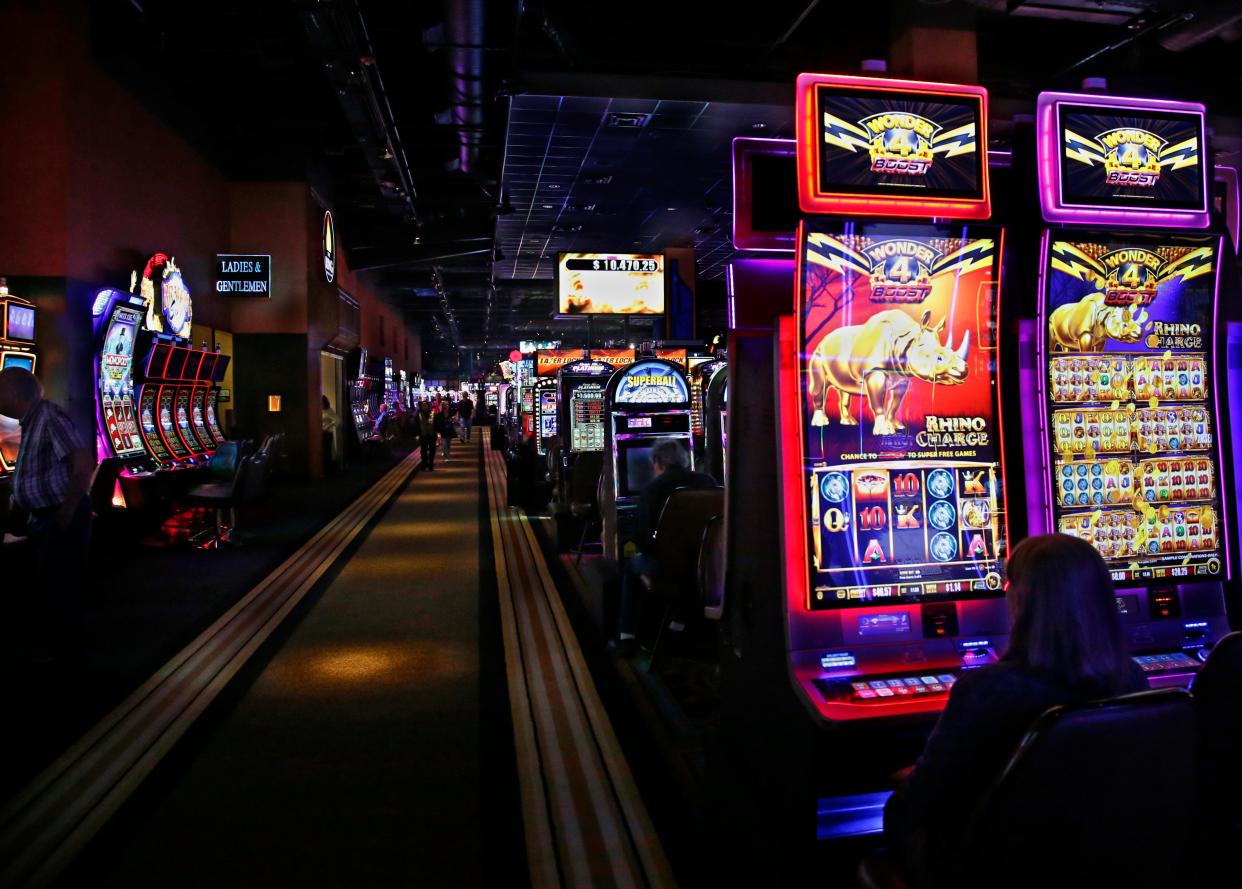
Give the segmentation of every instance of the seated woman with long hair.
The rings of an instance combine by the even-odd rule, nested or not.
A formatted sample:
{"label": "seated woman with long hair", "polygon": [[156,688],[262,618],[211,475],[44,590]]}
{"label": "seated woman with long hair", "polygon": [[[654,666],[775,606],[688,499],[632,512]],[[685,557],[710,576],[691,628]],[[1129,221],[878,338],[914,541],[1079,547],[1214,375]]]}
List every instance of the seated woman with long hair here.
{"label": "seated woman with long hair", "polygon": [[885,810],[885,830],[890,850],[901,858],[915,886],[940,887],[954,881],[961,855],[961,841],[973,809],[1000,772],[1035,719],[1050,707],[1145,690],[1148,685],[1126,651],[1109,571],[1094,546],[1068,535],[1052,534],[1026,539],[1014,549],[1008,561],[1006,592],[1012,623],[1009,648],[997,663],[962,673],[917,763],[900,777],[899,786]]}

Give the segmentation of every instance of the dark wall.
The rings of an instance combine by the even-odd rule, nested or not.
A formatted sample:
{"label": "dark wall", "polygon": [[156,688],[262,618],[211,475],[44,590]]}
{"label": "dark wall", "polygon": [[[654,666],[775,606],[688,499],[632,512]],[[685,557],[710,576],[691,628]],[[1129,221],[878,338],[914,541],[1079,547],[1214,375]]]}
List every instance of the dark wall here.
{"label": "dark wall", "polygon": [[[278,460],[273,466],[274,470],[286,469],[300,475],[305,474],[310,463],[310,444],[306,420],[309,408],[306,380],[308,341],[306,334],[236,334],[234,338],[235,359],[238,369],[235,378],[234,418],[236,435],[255,438],[257,444],[267,434],[282,432],[287,436],[277,452]],[[268,412],[268,395],[281,395],[283,407],[279,413]]]}

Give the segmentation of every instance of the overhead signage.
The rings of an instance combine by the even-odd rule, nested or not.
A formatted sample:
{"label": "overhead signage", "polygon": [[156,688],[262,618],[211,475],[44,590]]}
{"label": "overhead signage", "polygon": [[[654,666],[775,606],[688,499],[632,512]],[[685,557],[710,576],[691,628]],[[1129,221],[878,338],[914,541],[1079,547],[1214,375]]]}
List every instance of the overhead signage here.
{"label": "overhead signage", "polygon": [[584,349],[557,349],[545,348],[537,351],[535,360],[536,376],[541,377],[554,377],[560,369],[566,365],[582,359],[584,354]]}
{"label": "overhead signage", "polygon": [[326,281],[331,284],[334,280],[336,273],[337,240],[332,212],[325,209],[322,232],[323,268]]}
{"label": "overhead signage", "polygon": [[562,315],[662,315],[665,310],[665,266],[663,254],[593,253],[563,253],[559,255],[557,271],[558,313]]}
{"label": "overhead signage", "polygon": [[216,254],[216,278],[215,289],[217,294],[267,298],[271,298],[271,255]]}
{"label": "overhead signage", "polygon": [[557,349],[560,345],[560,341],[549,341],[519,340],[519,351],[525,353],[530,353],[545,349]]}
{"label": "overhead signage", "polygon": [[632,349],[590,349],[587,357],[592,360],[604,362],[617,367],[624,367],[634,362],[636,355],[636,351]]}
{"label": "overhead signage", "polygon": [[[131,291],[137,290],[146,305],[145,328],[155,332],[164,332],[183,339],[190,339],[192,327],[192,302],[190,293],[175,259],[161,253],[156,253],[148,260],[139,283],[136,272],[131,278]],[[159,288],[158,296],[156,292],[157,283]]]}
{"label": "overhead signage", "polygon": [[1037,109],[1037,129],[1041,206],[1048,221],[1155,226],[1204,227],[1208,225],[1209,188],[1204,107],[1198,103],[1099,96],[1092,94],[1040,93]]}
{"label": "overhead signage", "polygon": [[642,360],[628,366],[622,373],[615,390],[614,404],[668,404],[689,403],[690,397],[685,377],[663,360]]}
{"label": "overhead signage", "polygon": [[804,213],[821,213],[985,219],[991,214],[986,157],[987,93],[983,87],[835,75],[801,74],[797,81],[797,170],[800,208]]}
{"label": "overhead signage", "polygon": [[569,363],[560,368],[560,372],[567,374],[573,374],[597,376],[607,375],[615,372],[615,367],[609,363],[588,359],[583,359]]}
{"label": "overhead signage", "polygon": [[682,348],[655,348],[655,356],[660,359],[667,360],[680,365],[684,369],[688,369],[687,349]]}

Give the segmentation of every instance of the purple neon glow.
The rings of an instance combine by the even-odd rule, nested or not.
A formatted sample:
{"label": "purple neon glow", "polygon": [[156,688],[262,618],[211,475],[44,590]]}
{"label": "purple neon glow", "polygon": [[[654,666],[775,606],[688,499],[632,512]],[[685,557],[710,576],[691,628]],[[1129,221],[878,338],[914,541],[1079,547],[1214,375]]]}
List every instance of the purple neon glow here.
{"label": "purple neon glow", "polygon": [[1224,210],[1225,222],[1236,253],[1239,247],[1239,236],[1242,229],[1242,207],[1239,202],[1241,198],[1238,169],[1228,166],[1215,166],[1215,182],[1223,183],[1226,190],[1226,196]]}
{"label": "purple neon glow", "polygon": [[[732,177],[733,213],[732,238],[735,249],[762,252],[792,252],[796,245],[796,232],[756,232],[750,225],[752,211],[748,205],[751,197],[751,188],[739,188],[739,176],[745,175],[749,181],[750,158],[755,155],[764,154],[792,156],[796,154],[796,141],[791,139],[735,137],[732,142]],[[796,190],[798,184],[794,181],[789,184]]]}
{"label": "purple neon glow", "polygon": [[[1237,380],[1242,372],[1242,322],[1229,322],[1226,327],[1227,338],[1226,342],[1227,372],[1232,379]],[[1228,390],[1229,412],[1229,426],[1231,430],[1242,429],[1242,385],[1230,385]],[[1242,476],[1242,452],[1235,440],[1233,448],[1235,487]],[[1228,537],[1226,537],[1226,554],[1228,563]],[[1216,393],[1219,400],[1219,386]]]}
{"label": "purple neon glow", "polygon": [[[1104,205],[1094,206],[1066,206],[1061,199],[1061,169],[1062,157],[1058,122],[1061,104],[1069,104],[1104,109],[1114,113],[1130,110],[1172,112],[1195,115],[1199,118],[1201,135],[1204,131],[1205,108],[1203,104],[1146,98],[1122,97],[1053,92],[1044,92],[1039,95],[1037,105],[1037,149],[1040,198],[1043,215],[1047,221],[1086,224],[1164,227],[1205,228],[1210,224],[1208,210],[1207,163],[1201,163],[1203,206],[1201,210],[1145,210]],[[1201,141],[1201,148],[1206,153],[1206,145]]]}
{"label": "purple neon glow", "polygon": [[[1042,518],[1034,513],[1042,506],[1028,498],[1028,517],[1032,534],[1039,533],[1035,528],[1042,527],[1050,530],[1054,527],[1051,465],[1044,469],[1041,462],[1048,459],[1048,431],[1052,427],[1046,390],[1047,382],[1046,313],[1048,280],[1047,269],[1053,230],[1045,229],[1041,241],[1037,304],[1035,373],[1038,378],[1037,399],[1040,405],[1041,428],[1036,432],[1040,437],[1040,448],[1030,448],[1031,428],[1024,429],[1025,463],[1028,474],[1038,474],[1043,484]],[[1230,386],[1228,417],[1221,413],[1220,390],[1223,377],[1219,364],[1218,338],[1214,336],[1212,344],[1212,379],[1216,426],[1217,466],[1222,470],[1225,465],[1221,427],[1232,428],[1232,420],[1242,417],[1242,387]],[[1231,546],[1228,509],[1223,508],[1225,503],[1222,478],[1221,505],[1222,538],[1224,546],[1223,576],[1226,581],[1232,578]],[[1213,299],[1213,330],[1220,321],[1221,259],[1222,237],[1217,236],[1215,281]],[[1026,424],[1025,399],[1023,419]],[[1028,491],[1032,488],[1028,479]]]}

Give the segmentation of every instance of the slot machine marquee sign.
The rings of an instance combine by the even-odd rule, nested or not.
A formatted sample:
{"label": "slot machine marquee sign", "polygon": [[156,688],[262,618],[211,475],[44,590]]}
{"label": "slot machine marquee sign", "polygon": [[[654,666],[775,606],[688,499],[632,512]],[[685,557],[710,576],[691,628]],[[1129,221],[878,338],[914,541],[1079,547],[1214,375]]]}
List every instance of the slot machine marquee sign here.
{"label": "slot machine marquee sign", "polygon": [[972,227],[807,219],[799,227],[796,394],[797,430],[785,429],[785,464],[797,472],[785,485],[787,497],[798,498],[793,514],[801,516],[805,563],[802,600],[810,610],[1000,596],[1007,544],[1000,398],[993,369],[998,363],[999,230]]}
{"label": "slot machine marquee sign", "polygon": [[1215,325],[1221,240],[1219,236],[1095,236],[1059,233],[1045,237],[1040,342],[1046,372],[1041,380],[1048,461],[1045,495],[1055,530],[1083,538],[1100,550],[1118,585],[1141,586],[1179,580],[1220,580],[1225,578],[1225,514],[1220,503],[1222,482],[1215,368]]}

